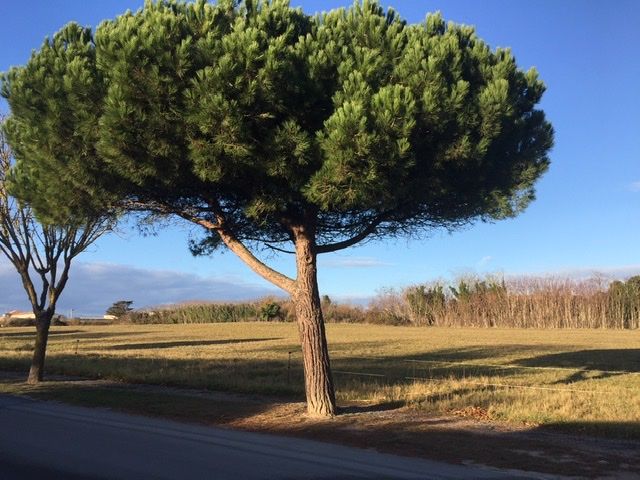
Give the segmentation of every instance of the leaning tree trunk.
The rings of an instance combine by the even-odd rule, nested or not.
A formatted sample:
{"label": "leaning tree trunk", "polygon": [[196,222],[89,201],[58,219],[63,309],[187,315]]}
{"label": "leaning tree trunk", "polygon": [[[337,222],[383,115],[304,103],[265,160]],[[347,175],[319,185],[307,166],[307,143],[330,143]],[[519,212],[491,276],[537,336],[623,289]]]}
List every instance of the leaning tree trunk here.
{"label": "leaning tree trunk", "polygon": [[295,308],[302,350],[304,368],[305,386],[308,413],[313,416],[333,416],[336,412],[335,395],[323,318],[317,280],[317,273],[315,243],[313,236],[302,230],[296,233],[296,252],[297,274],[296,286],[292,298]]}
{"label": "leaning tree trunk", "polygon": [[26,383],[35,384],[43,380],[43,378],[46,350],[51,322],[54,313],[48,310],[46,311],[36,313],[36,337],[34,351],[28,378]]}

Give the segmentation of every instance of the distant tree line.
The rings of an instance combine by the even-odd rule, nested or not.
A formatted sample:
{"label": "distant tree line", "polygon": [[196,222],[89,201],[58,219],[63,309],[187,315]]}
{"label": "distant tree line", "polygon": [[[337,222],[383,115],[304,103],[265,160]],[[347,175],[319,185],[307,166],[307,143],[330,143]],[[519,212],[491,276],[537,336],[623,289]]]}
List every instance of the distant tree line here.
{"label": "distant tree line", "polygon": [[[640,329],[640,276],[634,276],[625,281],[617,280],[610,283],[599,278],[584,279],[519,277],[510,279],[484,278],[462,278],[451,284],[436,282],[409,286],[401,289],[385,289],[378,293],[366,307],[336,302],[326,295],[322,295],[322,307],[324,316],[328,322],[355,323],[369,323],[412,326],[454,326],[515,328],[589,328]],[[121,321],[136,323],[169,323],[173,324],[257,321],[295,321],[295,310],[290,300],[278,297],[269,297],[257,301],[234,303],[208,303],[177,305],[154,310],[140,310],[128,311],[119,317]]]}
{"label": "distant tree line", "polygon": [[260,301],[239,303],[208,303],[179,305],[153,310],[141,310],[128,312],[118,319],[141,324],[154,324],[158,323],[169,324],[214,323],[219,323],[249,321],[272,321],[290,319],[282,315],[282,305],[289,302],[267,298]]}

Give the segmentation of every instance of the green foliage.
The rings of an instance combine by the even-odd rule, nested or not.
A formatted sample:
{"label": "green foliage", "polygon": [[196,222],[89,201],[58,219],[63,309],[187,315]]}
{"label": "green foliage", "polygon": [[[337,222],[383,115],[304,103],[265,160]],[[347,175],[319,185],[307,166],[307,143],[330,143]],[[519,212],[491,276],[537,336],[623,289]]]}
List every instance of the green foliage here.
{"label": "green foliage", "polygon": [[[102,169],[102,161],[95,152],[95,145],[98,139],[98,121],[104,96],[104,80],[101,73],[95,68],[95,51],[91,31],[71,22],[51,39],[47,38],[41,48],[24,67],[14,68],[3,76],[2,95],[11,99],[11,116],[4,126],[11,146],[20,168],[13,169],[9,184],[15,196],[28,200],[40,218],[52,221],[63,219],[65,224],[81,215],[93,213],[112,198],[105,187],[112,181],[107,171]],[[101,176],[100,181],[88,180],[93,176]]]}
{"label": "green foliage", "polygon": [[[152,311],[131,311],[125,318],[135,324],[184,324],[217,323],[259,321],[293,321],[293,307],[290,301],[271,298],[267,298],[259,301],[238,303],[178,305]],[[328,322],[345,323],[363,323],[367,321],[367,313],[363,308],[351,305],[334,303],[329,304],[323,303],[323,310],[324,317]]]}
{"label": "green foliage", "polygon": [[428,325],[433,325],[438,314],[445,306],[446,298],[443,285],[437,284],[432,286],[422,285],[411,286],[405,289],[403,293],[404,299],[408,305],[409,311],[413,318],[425,319],[416,323],[425,323]]}
{"label": "green foliage", "polygon": [[637,328],[640,323],[640,276],[634,276],[625,281],[615,281],[610,284],[608,294],[611,309],[616,313],[621,323],[623,328]]}
{"label": "green foliage", "polygon": [[507,294],[507,287],[504,280],[505,279],[499,280],[488,278],[484,280],[476,279],[465,279],[463,278],[458,280],[458,285],[449,287],[451,293],[456,301],[463,302],[472,300],[473,298],[489,294],[493,294],[497,296],[503,296]]}
{"label": "green foliage", "polygon": [[[3,76],[2,93],[12,108],[7,131],[17,159],[13,188],[17,195],[32,202],[40,216],[61,217],[106,207],[139,208],[207,220],[222,216],[239,241],[289,241],[291,224],[311,223],[319,244],[346,239],[365,231],[372,237],[392,236],[440,226],[451,228],[477,219],[492,220],[516,215],[534,198],[534,183],[547,168],[553,133],[541,110],[535,109],[545,88],[534,70],[520,71],[510,50],[491,50],[470,27],[445,23],[438,13],[415,25],[407,25],[396,13],[368,0],[312,17],[290,7],[287,0],[208,3],[204,0],[188,3],[160,0],[101,24],[95,34],[72,23],[44,43],[25,66],[14,68]],[[194,253],[207,253],[221,244],[206,238],[203,245],[191,245]]]}
{"label": "green foliage", "polygon": [[260,306],[260,316],[262,320],[269,321],[281,318],[281,306],[276,302],[270,301]]}
{"label": "green foliage", "polygon": [[121,300],[113,303],[106,311],[106,315],[112,315],[119,318],[125,315],[133,310],[131,306],[133,303],[133,301],[125,300]]}
{"label": "green foliage", "polygon": [[332,301],[330,297],[331,296],[324,294],[326,295],[322,295],[321,299],[322,307],[324,308],[328,308],[332,305]]}
{"label": "green foliage", "polygon": [[129,315],[132,323],[143,324],[189,324],[212,323],[221,323],[247,321],[254,321],[260,319],[259,310],[256,304],[252,303],[239,303],[237,304],[200,304],[176,306],[164,309],[148,312],[143,311],[133,312]]}

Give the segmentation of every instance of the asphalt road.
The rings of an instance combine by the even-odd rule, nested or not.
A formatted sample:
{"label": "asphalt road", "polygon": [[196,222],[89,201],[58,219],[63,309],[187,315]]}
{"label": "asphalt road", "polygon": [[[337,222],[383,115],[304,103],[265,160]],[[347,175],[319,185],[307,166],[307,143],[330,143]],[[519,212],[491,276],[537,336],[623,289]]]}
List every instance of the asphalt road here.
{"label": "asphalt road", "polygon": [[4,480],[39,478],[48,480],[67,479],[214,479],[218,480],[297,479],[415,479],[484,478],[550,478],[511,471],[503,471],[481,467],[461,466],[383,454],[371,450],[359,449],[313,441],[200,426],[119,413],[104,409],[91,409],[23,398],[0,395],[0,477]]}

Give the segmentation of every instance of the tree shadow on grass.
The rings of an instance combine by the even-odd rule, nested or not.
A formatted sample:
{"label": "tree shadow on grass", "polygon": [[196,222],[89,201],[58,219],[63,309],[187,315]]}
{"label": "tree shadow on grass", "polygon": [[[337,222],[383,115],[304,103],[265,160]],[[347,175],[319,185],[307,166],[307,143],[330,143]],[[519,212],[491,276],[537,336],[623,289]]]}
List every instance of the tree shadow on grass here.
{"label": "tree shadow on grass", "polygon": [[597,380],[609,378],[627,374],[624,372],[600,372],[596,374],[593,373],[589,370],[581,370],[576,372],[569,374],[566,378],[560,379],[552,383],[552,385],[569,385],[578,382],[588,380]]}
{"label": "tree shadow on grass", "polygon": [[[640,373],[640,349],[600,349],[573,351],[558,351],[563,346],[553,345],[510,345],[504,346],[469,346],[458,349],[443,349],[405,356],[360,357],[336,357],[331,363],[339,376],[341,371],[351,374],[361,373],[363,380],[369,375],[382,375],[378,379],[370,377],[369,382],[393,382],[450,378],[498,377],[505,378],[549,371],[553,371],[563,378],[556,383],[568,384],[593,379],[600,379],[632,373]],[[504,358],[518,356],[526,357],[514,360]]]}
{"label": "tree shadow on grass", "polygon": [[570,384],[582,381],[604,379],[628,374],[640,373],[640,349],[594,349],[590,350],[572,351],[543,355],[520,360],[514,363],[528,367],[557,368],[559,373],[564,369],[577,369],[569,374],[564,378],[559,380],[553,384]]}
{"label": "tree shadow on grass", "polygon": [[[33,331],[17,332],[12,332],[4,333],[0,331],[0,338],[29,338],[35,336],[35,328]],[[49,335],[53,335],[57,336],[74,334],[83,333],[83,330],[50,330]]]}
{"label": "tree shadow on grass", "polygon": [[[339,408],[339,414],[350,414],[373,413],[386,412],[400,409],[407,406],[407,402],[402,400],[397,400],[393,401],[386,401],[365,405],[352,405]],[[461,395],[465,395],[473,392],[474,390],[470,388],[459,388],[452,391],[429,395],[421,399],[419,403],[436,403],[440,401],[445,400],[453,396]],[[438,419],[434,424],[450,423],[455,420],[449,419]]]}
{"label": "tree shadow on grass", "polygon": [[473,345],[456,348],[450,348],[424,352],[425,353],[410,356],[409,359],[431,361],[458,362],[485,360],[489,363],[497,363],[501,357],[516,355],[525,355],[542,351],[549,351],[551,352],[560,350],[564,347],[558,345],[548,344],[531,345],[525,344],[511,344],[509,345]]}
{"label": "tree shadow on grass", "polygon": [[[251,392],[302,395],[304,382],[301,353],[295,352],[290,359],[284,354],[280,359],[250,358],[223,358],[217,359],[177,358],[161,355],[139,358],[134,351],[142,349],[167,349],[175,347],[208,346],[254,342],[260,351],[260,344],[282,339],[276,337],[240,339],[204,340],[107,345],[101,349],[119,351],[132,350],[131,354],[112,356],[96,352],[82,351],[77,355],[52,352],[47,362],[47,369],[53,373],[80,375],[90,377],[122,379],[135,382],[180,385],[202,388]],[[585,371],[585,366],[593,365],[584,361],[594,358],[592,352],[611,361],[597,364],[600,369],[606,366],[624,372],[638,371],[634,365],[640,349],[600,350],[546,354],[511,362],[523,367],[499,369],[480,366],[439,365],[435,366],[412,363],[413,359],[435,359],[455,362],[455,349],[447,349],[416,355],[371,358],[353,357],[339,357],[331,360],[337,387],[375,392],[381,388],[419,381],[440,381],[452,379],[480,379],[485,382],[487,377],[518,377],[522,382],[522,375],[531,371],[528,366],[558,366],[577,368],[566,378],[562,378],[559,383],[577,382],[593,377],[593,373]],[[468,348],[464,354],[483,359],[487,358],[487,363],[501,363],[501,357],[493,346],[484,350],[478,346]],[[3,355],[2,364],[15,370],[20,364],[27,368],[28,359],[8,354]],[[544,379],[547,386],[567,375],[559,370],[559,376]]]}
{"label": "tree shadow on grass", "polygon": [[[304,379],[301,368],[289,368],[286,361],[263,359],[231,359],[227,358],[215,359],[152,357],[142,357],[135,354],[113,356],[99,353],[81,351],[79,354],[59,353],[54,351],[48,356],[45,367],[45,380],[53,375],[76,376],[84,378],[123,381],[129,383],[204,389],[215,391],[275,395],[300,400],[304,398]],[[16,371],[28,371],[30,358],[9,355],[0,358],[0,368]]]}
{"label": "tree shadow on grass", "polygon": [[[88,332],[81,330],[61,331],[53,330],[49,332],[50,338],[70,340],[83,339],[101,339],[123,337],[128,337],[136,335],[142,335],[147,332],[128,332],[124,333],[96,332]],[[21,339],[30,340],[35,339],[36,331],[34,326],[33,331],[25,332],[20,332],[0,333],[0,340],[4,339]]]}
{"label": "tree shadow on grass", "polygon": [[152,349],[159,349],[192,346],[206,346],[247,343],[258,342],[263,342],[281,340],[282,338],[275,337],[273,338],[261,338],[239,339],[207,340],[182,341],[164,342],[156,342],[132,344],[122,344],[110,346],[106,349],[111,350],[129,350]]}
{"label": "tree shadow on grass", "polygon": [[535,351],[545,350],[552,347],[535,347],[524,345],[514,345],[504,349],[496,347],[471,346],[458,349],[445,349],[404,356],[362,357],[336,357],[331,363],[339,376],[341,370],[357,379],[357,373],[363,374],[363,378],[367,375],[381,375],[380,379],[368,378],[369,382],[382,382],[405,383],[418,380],[440,379],[453,377],[460,378],[471,378],[485,376],[510,376],[521,373],[521,368],[504,368],[494,365],[504,362],[501,358],[505,355],[518,353],[525,354]]}
{"label": "tree shadow on grass", "polygon": [[609,371],[627,373],[636,373],[640,372],[640,349],[594,349],[592,350],[584,350],[563,352],[543,355],[524,359],[513,362],[519,365],[531,367],[548,367],[571,368],[586,370],[590,370]]}

